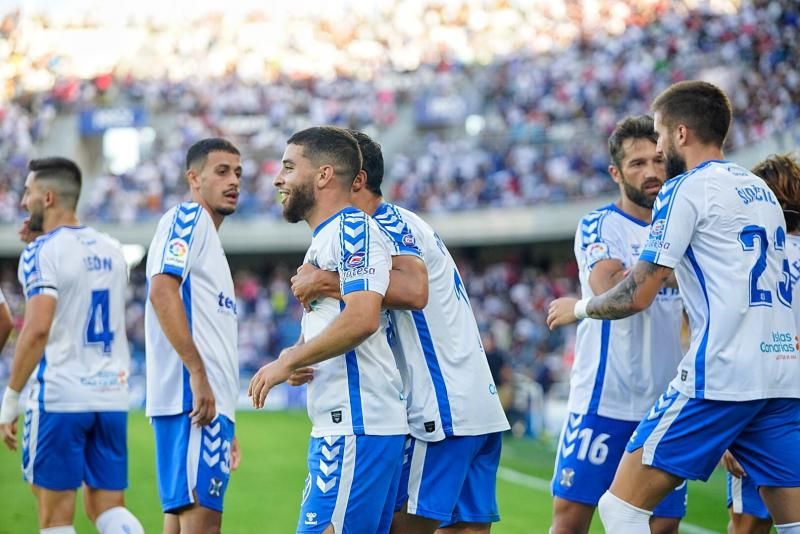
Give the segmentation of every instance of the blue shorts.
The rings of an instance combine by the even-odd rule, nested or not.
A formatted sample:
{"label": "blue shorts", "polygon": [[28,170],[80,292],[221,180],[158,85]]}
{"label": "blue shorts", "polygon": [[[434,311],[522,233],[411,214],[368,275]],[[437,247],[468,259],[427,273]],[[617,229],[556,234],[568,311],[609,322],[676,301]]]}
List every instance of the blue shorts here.
{"label": "blue shorts", "polygon": [[496,495],[496,479],[502,443],[501,432],[473,436],[453,436],[437,442],[427,442],[408,437],[402,477],[395,510],[401,510],[407,502],[406,510],[410,514],[441,521],[441,529],[460,522],[488,523],[500,521]]}
{"label": "blue shorts", "polygon": [[78,489],[83,483],[92,488],[113,491],[124,490],[127,486],[127,412],[48,412],[35,407],[26,410],[22,433],[22,465],[24,479],[28,482],[49,490],[60,491]]}
{"label": "blue shorts", "polygon": [[727,505],[733,513],[751,515],[763,520],[771,519],[771,517],[759,493],[758,488],[749,476],[739,479],[728,473],[727,476]]}
{"label": "blue shorts", "polygon": [[[597,506],[599,499],[610,487],[630,436],[636,428],[638,423],[604,417],[599,415],[570,413],[565,422],[559,443],[551,489],[554,496],[567,500],[592,506]],[[683,518],[686,514],[687,486],[685,482],[664,498],[654,510],[654,515],[658,517]]]}
{"label": "blue shorts", "polygon": [[737,402],[690,398],[670,388],[656,403],[639,425],[627,447],[629,453],[643,447],[642,462],[685,479],[707,481],[726,449],[730,450],[757,486],[800,487],[800,399],[766,399]]}
{"label": "blue shorts", "polygon": [[323,438],[310,438],[308,460],[309,473],[306,479],[297,529],[297,533],[321,533],[330,525],[334,526],[336,534],[385,534],[389,532],[402,466],[403,447],[405,436],[381,436],[350,435],[346,436],[327,436]]}
{"label": "blue shorts", "polygon": [[230,475],[230,457],[234,434],[234,422],[220,414],[208,425],[201,428],[192,424],[187,412],[178,415],[151,417],[155,436],[157,476],[162,509],[166,513],[175,513],[186,507],[195,503],[195,494],[198,505],[221,513],[223,509],[223,501]]}

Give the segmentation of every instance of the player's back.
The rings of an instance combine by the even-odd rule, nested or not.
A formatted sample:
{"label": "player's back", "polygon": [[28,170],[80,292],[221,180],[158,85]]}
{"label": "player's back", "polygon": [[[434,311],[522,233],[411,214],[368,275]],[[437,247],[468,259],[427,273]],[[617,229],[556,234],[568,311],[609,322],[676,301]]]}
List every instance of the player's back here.
{"label": "player's back", "polygon": [[403,208],[384,202],[373,216],[397,247],[416,245],[420,250],[428,272],[428,303],[424,309],[414,311],[392,310],[392,316],[400,347],[396,352],[408,395],[408,417],[412,435],[424,441],[437,441],[449,436],[478,435],[507,430],[509,426],[501,406],[481,342],[480,334],[463,281],[452,257],[442,241],[432,228],[417,215]]}
{"label": "player's back", "polygon": [[[184,202],[167,211],[160,221],[148,252],[147,271],[148,289],[154,276],[164,274],[180,278],[180,294],[193,340],[202,358],[215,399],[217,412],[234,421],[239,387],[237,312],[232,276],[220,239],[209,214],[197,202]],[[164,333],[149,297],[145,306],[147,386],[146,411],[149,416],[175,415],[192,409],[192,398],[188,371]]]}
{"label": "player's back", "polygon": [[788,269],[792,290],[792,307],[795,317],[795,323],[798,333],[800,333],[800,235],[793,235],[791,234],[786,237],[787,242],[786,253],[788,265]]}
{"label": "player's back", "polygon": [[[631,317],[614,321],[585,319],[579,323],[576,335],[575,350],[576,354],[570,378],[569,412],[581,414],[590,413],[621,420],[639,421],[675,376],[677,366],[682,358],[680,339],[682,316],[682,302],[677,288],[663,287],[650,308]],[[630,269],[636,262],[648,236],[650,225],[622,211],[614,203],[588,213],[581,221],[576,232],[574,250],[579,269],[582,299],[594,296],[589,280],[595,263],[606,260],[618,260],[624,269]]]}
{"label": "player's back", "polygon": [[692,326],[692,341],[672,385],[687,396],[720,400],[743,400],[800,396],[800,373],[794,317],[791,310],[792,292],[785,252],[787,238],[782,210],[764,181],[736,164],[723,161],[711,161],[665,183],[654,208],[654,221],[642,260],[674,267]]}
{"label": "player's back", "polygon": [[[307,398],[308,412],[313,425],[312,436],[319,437],[330,435],[391,435],[408,434],[401,378],[387,339],[388,315],[382,311],[379,329],[353,350],[315,365],[314,380],[309,384]],[[327,271],[339,271],[343,295],[353,291],[369,290],[376,270],[374,261],[382,261],[383,276],[388,275],[389,248],[378,251],[376,247],[387,247],[375,222],[361,211],[348,207],[321,224],[316,230],[304,261]],[[303,338],[307,341],[319,335],[338,316],[345,305],[343,301],[327,297],[313,301],[311,311],[304,314],[302,324]],[[381,252],[384,259],[379,259],[377,252]],[[388,285],[388,278],[383,282]]]}
{"label": "player's back", "polygon": [[19,275],[28,299],[39,294],[48,294],[57,298],[57,305],[44,355],[35,374],[33,394],[43,409],[60,412],[128,410],[127,379],[129,367],[129,350],[126,337],[125,306],[128,273],[126,263],[119,243],[106,235],[86,226],[74,227],[62,226],[40,237],[25,248],[19,265]]}

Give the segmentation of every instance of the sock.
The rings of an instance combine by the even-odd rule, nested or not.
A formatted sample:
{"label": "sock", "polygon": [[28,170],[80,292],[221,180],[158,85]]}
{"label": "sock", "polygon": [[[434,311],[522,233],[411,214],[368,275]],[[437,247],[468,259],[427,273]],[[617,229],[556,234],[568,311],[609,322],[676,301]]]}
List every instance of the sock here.
{"label": "sock", "polygon": [[40,529],[40,534],[76,534],[76,530],[75,530],[73,525],[63,525],[65,526],[60,526]]}
{"label": "sock", "polygon": [[800,522],[796,522],[789,524],[775,525],[776,531],[777,529],[778,534],[800,534]]}
{"label": "sock", "polygon": [[98,516],[95,524],[100,534],[144,534],[143,527],[136,517],[128,510],[124,507],[114,507],[105,511]]}
{"label": "sock", "polygon": [[649,522],[652,512],[635,507],[606,491],[599,500],[598,509],[601,520],[606,532],[617,534],[650,534],[650,529]]}

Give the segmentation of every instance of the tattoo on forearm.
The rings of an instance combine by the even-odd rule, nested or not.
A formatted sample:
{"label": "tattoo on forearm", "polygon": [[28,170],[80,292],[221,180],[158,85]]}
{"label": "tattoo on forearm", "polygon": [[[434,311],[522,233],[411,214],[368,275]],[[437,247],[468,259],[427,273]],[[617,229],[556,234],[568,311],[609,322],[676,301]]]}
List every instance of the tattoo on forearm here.
{"label": "tattoo on forearm", "polygon": [[608,291],[591,299],[587,307],[587,313],[591,318],[610,320],[628,317],[640,311],[636,304],[637,290],[649,279],[657,277],[659,281],[659,288],[670,276],[673,270],[648,262],[642,261],[637,263],[632,271],[618,284]]}

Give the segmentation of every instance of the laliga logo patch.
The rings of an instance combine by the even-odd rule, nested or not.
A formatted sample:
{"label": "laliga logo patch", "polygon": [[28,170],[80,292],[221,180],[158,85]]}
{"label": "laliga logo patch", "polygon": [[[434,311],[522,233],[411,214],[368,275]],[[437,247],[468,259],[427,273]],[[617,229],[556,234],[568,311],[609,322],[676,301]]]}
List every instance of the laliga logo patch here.
{"label": "laliga logo patch", "polygon": [[652,224],[650,234],[654,237],[659,237],[663,235],[666,223],[664,219],[659,219]]}
{"label": "laliga logo patch", "polygon": [[362,266],[364,262],[364,255],[354,254],[348,259],[346,263],[348,268],[357,268]]}
{"label": "laliga logo patch", "polygon": [[403,236],[402,241],[405,246],[409,246],[410,247],[415,246],[415,240],[414,236],[410,234],[407,234]]}
{"label": "laliga logo patch", "polygon": [[608,254],[608,246],[604,243],[593,243],[587,247],[586,251],[587,255],[590,260],[595,261],[605,258]]}
{"label": "laliga logo patch", "polygon": [[185,262],[185,257],[188,251],[188,243],[184,240],[180,238],[175,238],[168,243],[167,252],[168,250],[169,260],[181,263]]}

